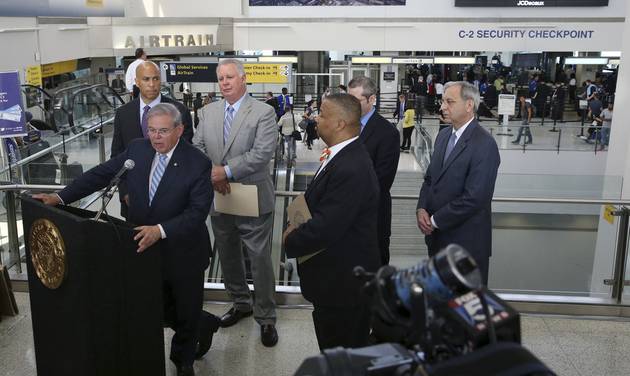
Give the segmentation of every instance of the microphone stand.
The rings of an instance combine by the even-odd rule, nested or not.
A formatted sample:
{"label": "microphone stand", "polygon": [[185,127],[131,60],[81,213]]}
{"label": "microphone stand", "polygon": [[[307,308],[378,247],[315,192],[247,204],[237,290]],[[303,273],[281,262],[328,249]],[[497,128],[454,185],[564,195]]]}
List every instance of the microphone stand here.
{"label": "microphone stand", "polygon": [[120,182],[120,178],[115,178],[110,184],[104,191],[101,196],[103,202],[100,209],[95,216],[94,220],[98,221],[104,212],[106,213],[106,208],[118,188],[118,183]]}

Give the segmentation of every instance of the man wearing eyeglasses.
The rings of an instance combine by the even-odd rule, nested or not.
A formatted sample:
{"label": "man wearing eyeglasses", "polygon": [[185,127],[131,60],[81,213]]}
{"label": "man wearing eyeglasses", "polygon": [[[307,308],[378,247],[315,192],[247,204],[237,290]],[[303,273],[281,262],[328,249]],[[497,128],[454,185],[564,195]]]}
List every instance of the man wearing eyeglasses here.
{"label": "man wearing eyeglasses", "polygon": [[[192,118],[189,111],[180,103],[170,98],[160,94],[161,81],[159,67],[151,61],[145,61],[136,66],[135,84],[139,89],[140,96],[130,101],[116,110],[114,121],[114,133],[111,146],[111,158],[115,157],[124,151],[132,140],[139,138],[148,138],[147,127],[147,115],[150,109],[161,103],[170,103],[176,106],[180,113],[184,129],[182,135],[186,141],[191,142],[193,137]],[[123,183],[120,187],[119,196],[121,200],[121,215],[127,219],[127,186]]]}
{"label": "man wearing eyeglasses", "polygon": [[360,134],[359,138],[363,143],[371,158],[378,179],[380,192],[379,201],[377,227],[377,233],[382,265],[388,265],[390,258],[389,248],[391,232],[391,199],[390,190],[396,175],[400,154],[400,135],[397,129],[388,121],[376,112],[377,86],[369,77],[355,77],[348,83],[348,93],[358,99],[361,105]]}
{"label": "man wearing eyeglasses", "polygon": [[194,375],[193,360],[203,357],[210,347],[213,333],[219,329],[219,318],[202,310],[204,270],[208,267],[210,244],[208,231],[205,223],[213,198],[210,179],[211,163],[205,155],[189,143],[180,139],[185,129],[178,108],[171,104],[161,103],[153,107],[147,114],[147,129],[148,139],[138,139],[131,142],[126,150],[108,161],[86,172],[57,194],[40,194],[32,196],[49,205],[68,204],[107,186],[128,159],[135,161],[135,167],[122,175],[128,186],[129,222],[141,225],[135,228],[138,232],[134,238],[138,243],[137,252],[161,252],[162,264],[164,313],[165,323],[175,331],[171,344],[170,358],[177,367],[178,375]]}

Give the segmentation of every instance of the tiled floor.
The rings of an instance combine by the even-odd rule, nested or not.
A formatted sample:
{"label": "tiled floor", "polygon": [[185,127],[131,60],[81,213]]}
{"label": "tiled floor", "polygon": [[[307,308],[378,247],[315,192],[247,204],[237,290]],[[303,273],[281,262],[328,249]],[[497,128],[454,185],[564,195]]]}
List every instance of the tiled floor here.
{"label": "tiled floor", "polygon": [[[524,345],[560,375],[584,376],[588,375],[625,376],[630,374],[630,359],[627,355],[627,350],[630,346],[630,322],[624,321],[572,318],[551,316],[523,315],[522,320],[522,335]],[[271,375],[275,376],[292,375],[306,357],[316,355],[318,351],[311,319],[311,310],[307,308],[280,308],[278,312],[278,327],[280,338],[278,345],[270,349],[261,345],[259,339],[259,326],[251,319],[247,319],[232,327],[221,330],[215,335],[212,348],[203,359],[195,363],[196,375]],[[17,292],[16,297],[21,313],[15,317],[3,317],[0,328],[0,376],[36,376],[29,299],[28,294]],[[207,303],[205,308],[216,314],[221,314],[229,308],[225,304]],[[172,334],[171,330],[165,330],[166,342],[165,350],[168,354],[168,342]],[[175,375],[175,369],[168,361],[166,375]]]}

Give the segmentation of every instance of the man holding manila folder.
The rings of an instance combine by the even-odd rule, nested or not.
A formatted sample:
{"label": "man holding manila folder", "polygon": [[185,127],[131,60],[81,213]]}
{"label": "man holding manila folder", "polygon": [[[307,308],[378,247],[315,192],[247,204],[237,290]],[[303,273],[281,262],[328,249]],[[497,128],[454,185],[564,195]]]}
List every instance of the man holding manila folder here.
{"label": "man holding manila folder", "polygon": [[377,236],[377,216],[379,201],[379,186],[372,162],[362,142],[358,139],[360,128],[361,106],[359,100],[348,94],[335,94],[326,97],[322,104],[318,121],[318,131],[321,138],[329,147],[324,151],[322,164],[305,193],[304,197],[310,216],[304,223],[290,223],[283,236],[287,257],[298,258],[298,269],[303,296],[314,304],[313,321],[320,350],[335,347],[361,347],[367,345],[370,328],[370,314],[369,307],[360,290],[361,282],[352,274],[356,265],[373,272],[381,265]]}
{"label": "man holding manila folder", "polygon": [[128,188],[129,201],[128,222],[140,225],[134,229],[138,231],[134,239],[138,242],[137,252],[161,252],[162,266],[164,315],[165,323],[175,331],[171,344],[170,358],[177,367],[178,375],[194,375],[193,360],[203,357],[210,347],[213,333],[219,329],[219,318],[202,310],[204,273],[209,263],[210,249],[209,233],[205,224],[212,200],[210,177],[211,162],[206,156],[180,137],[184,130],[180,110],[170,103],[159,103],[148,111],[148,139],[138,139],[131,141],[126,150],[108,161],[91,169],[56,194],[39,194],[32,196],[48,205],[69,204],[105,187],[122,172]]}
{"label": "man holding manila folder", "polygon": [[[243,65],[239,60],[227,59],[219,61],[217,68],[217,80],[224,99],[207,105],[200,110],[202,119],[193,138],[193,144],[209,156],[213,163],[211,176],[215,197],[210,213],[210,220],[226,289],[233,302],[232,308],[221,317],[221,327],[228,327],[253,314],[260,327],[262,344],[267,347],[275,346],[278,341],[278,334],[276,330],[275,278],[271,256],[271,237],[274,203],[274,189],[269,170],[269,165],[275,149],[278,134],[273,107],[254,99],[247,93],[246,76]],[[253,279],[255,300],[251,295],[247,282],[243,251],[243,244],[248,254]]]}

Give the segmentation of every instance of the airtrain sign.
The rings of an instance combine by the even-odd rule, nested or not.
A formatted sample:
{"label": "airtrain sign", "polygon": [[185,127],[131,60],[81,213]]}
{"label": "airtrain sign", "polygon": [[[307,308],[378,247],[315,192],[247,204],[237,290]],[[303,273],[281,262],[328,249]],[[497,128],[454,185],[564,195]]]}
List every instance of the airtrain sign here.
{"label": "airtrain sign", "polygon": [[189,47],[214,46],[214,36],[211,34],[176,34],[174,35],[149,35],[145,36],[141,35],[136,37],[130,35],[126,36],[124,48],[129,48],[148,47],[152,48],[171,47]]}

